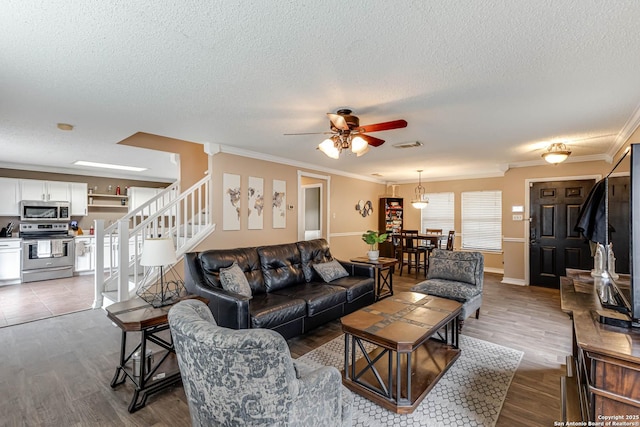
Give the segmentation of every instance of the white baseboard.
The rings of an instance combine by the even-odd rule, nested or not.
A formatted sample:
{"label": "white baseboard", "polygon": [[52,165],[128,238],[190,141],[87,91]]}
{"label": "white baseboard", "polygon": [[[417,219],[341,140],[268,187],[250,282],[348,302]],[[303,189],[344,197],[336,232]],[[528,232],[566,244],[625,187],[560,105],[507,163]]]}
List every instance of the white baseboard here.
{"label": "white baseboard", "polygon": [[500,282],[506,284],[510,284],[522,286],[526,286],[524,279],[520,279],[514,278],[503,277],[503,280]]}
{"label": "white baseboard", "polygon": [[484,272],[499,274],[504,274],[504,270],[499,268],[484,267]]}

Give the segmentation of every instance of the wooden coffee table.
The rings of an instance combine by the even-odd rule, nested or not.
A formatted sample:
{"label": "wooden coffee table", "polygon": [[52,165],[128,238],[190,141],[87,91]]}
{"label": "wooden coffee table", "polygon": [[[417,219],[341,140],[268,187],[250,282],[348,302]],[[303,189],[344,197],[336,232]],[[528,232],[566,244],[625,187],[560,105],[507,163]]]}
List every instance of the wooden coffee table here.
{"label": "wooden coffee table", "polygon": [[[341,318],[345,341],[345,358],[342,383],[351,390],[396,413],[411,413],[459,356],[457,318],[463,304],[455,301],[413,292],[401,292]],[[369,352],[365,350],[366,343],[374,344],[376,348]]]}

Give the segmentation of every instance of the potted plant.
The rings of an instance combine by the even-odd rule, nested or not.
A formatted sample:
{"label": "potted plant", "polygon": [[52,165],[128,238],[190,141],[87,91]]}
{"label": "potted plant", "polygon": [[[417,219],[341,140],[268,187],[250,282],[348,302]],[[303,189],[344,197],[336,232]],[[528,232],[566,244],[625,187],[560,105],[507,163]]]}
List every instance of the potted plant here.
{"label": "potted plant", "polygon": [[387,240],[388,235],[387,233],[379,234],[378,231],[369,230],[362,235],[362,240],[369,245],[370,245],[370,249],[367,253],[369,260],[374,261],[378,259],[379,255],[379,250],[377,249],[377,245]]}

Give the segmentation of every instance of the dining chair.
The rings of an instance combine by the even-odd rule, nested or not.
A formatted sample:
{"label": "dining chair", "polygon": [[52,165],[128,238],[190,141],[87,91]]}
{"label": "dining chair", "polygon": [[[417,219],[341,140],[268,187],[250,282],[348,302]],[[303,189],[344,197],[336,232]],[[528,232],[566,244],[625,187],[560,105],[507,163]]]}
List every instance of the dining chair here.
{"label": "dining chair", "polygon": [[[426,227],[425,234],[429,235],[440,236],[443,234],[443,229],[427,228]],[[428,239],[432,245],[438,248],[441,248],[441,243],[439,239],[440,238],[430,238],[432,239]]]}
{"label": "dining chair", "polygon": [[428,248],[419,242],[424,238],[419,237],[418,230],[402,230],[401,235],[401,247],[402,254],[400,262],[400,275],[402,275],[403,267],[407,265],[409,275],[411,273],[411,269],[415,268],[416,279],[418,276],[421,269],[426,276],[428,268]]}
{"label": "dining chair", "polygon": [[453,251],[454,246],[455,230],[450,230],[448,234],[446,245],[446,250]]}

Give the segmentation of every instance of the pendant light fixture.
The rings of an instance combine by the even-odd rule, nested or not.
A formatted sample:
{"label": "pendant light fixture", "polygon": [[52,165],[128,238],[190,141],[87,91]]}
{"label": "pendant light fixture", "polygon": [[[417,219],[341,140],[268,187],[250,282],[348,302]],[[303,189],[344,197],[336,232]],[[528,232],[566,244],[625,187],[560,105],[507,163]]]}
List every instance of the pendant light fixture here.
{"label": "pendant light fixture", "polygon": [[552,164],[556,165],[564,161],[568,158],[571,153],[567,147],[564,143],[553,143],[547,148],[547,152],[543,153],[542,156],[544,160]]}
{"label": "pendant light fixture", "polygon": [[425,188],[421,184],[421,172],[424,170],[416,170],[419,174],[419,185],[415,189],[415,196],[411,203],[414,208],[418,209],[422,209],[426,207],[428,203],[428,200],[425,193],[426,192]]}

